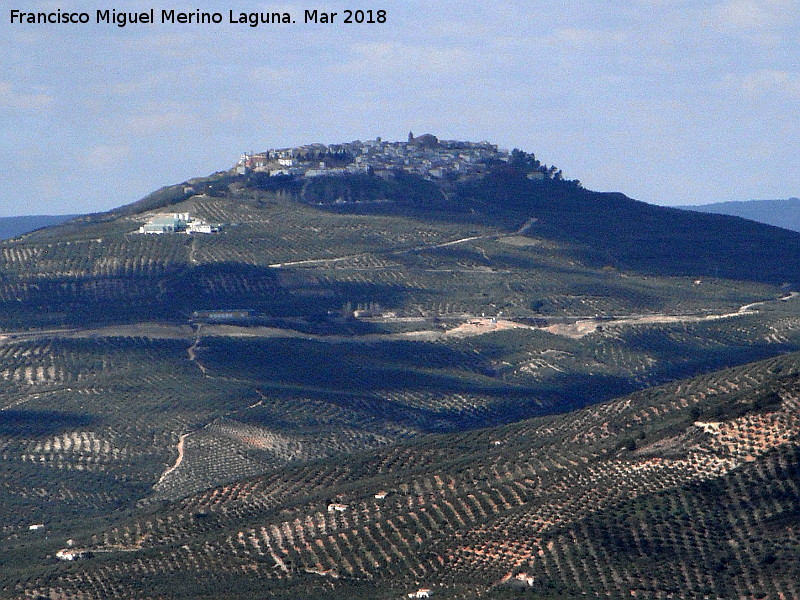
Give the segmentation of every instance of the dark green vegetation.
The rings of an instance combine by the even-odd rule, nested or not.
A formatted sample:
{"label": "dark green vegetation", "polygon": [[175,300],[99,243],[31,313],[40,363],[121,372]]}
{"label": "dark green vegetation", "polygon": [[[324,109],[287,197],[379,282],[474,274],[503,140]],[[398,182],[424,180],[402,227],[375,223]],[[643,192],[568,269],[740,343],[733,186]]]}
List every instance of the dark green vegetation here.
{"label": "dark green vegetation", "polygon": [[[0,462],[0,596],[57,598],[226,597],[397,598],[424,586],[445,597],[632,597],[797,597],[796,570],[798,355],[800,348],[800,298],[789,294],[800,279],[800,235],[737,219],[654,207],[614,194],[597,194],[556,178],[532,181],[504,166],[481,181],[433,183],[411,175],[300,179],[222,174],[161,190],[134,204],[0,244]],[[153,213],[176,211],[225,225],[219,234],[147,236],[133,233]],[[245,308],[256,316],[234,324],[195,322],[194,311]],[[92,553],[73,562],[55,560],[56,550]]]}
{"label": "dark green vegetation", "polygon": [[800,231],[800,198],[790,198],[783,200],[761,200],[725,202],[683,207],[691,210],[701,212],[735,216],[795,231]]}

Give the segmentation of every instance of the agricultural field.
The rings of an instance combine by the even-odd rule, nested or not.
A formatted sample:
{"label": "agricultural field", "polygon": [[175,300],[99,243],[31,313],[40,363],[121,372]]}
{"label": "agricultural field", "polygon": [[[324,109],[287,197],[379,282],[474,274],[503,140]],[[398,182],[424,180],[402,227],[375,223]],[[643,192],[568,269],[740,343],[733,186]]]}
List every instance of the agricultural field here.
{"label": "agricultural field", "polygon": [[[727,262],[720,264],[721,248],[702,261],[707,249],[689,236],[685,214],[620,200],[616,218],[607,218],[610,200],[603,195],[568,188],[551,190],[547,204],[538,195],[542,190],[509,190],[509,194],[530,194],[527,204],[515,197],[486,206],[485,189],[463,189],[457,212],[451,203],[443,206],[365,208],[362,212],[308,205],[286,190],[268,191],[232,182],[223,196],[154,194],[151,201],[111,213],[85,217],[3,243],[0,253],[0,327],[16,329],[154,320],[183,322],[196,310],[227,306],[245,306],[272,317],[319,320],[344,306],[378,305],[385,311],[407,316],[498,315],[529,318],[649,313],[702,314],[734,309],[746,303],[781,296],[780,285],[800,279],[795,262],[784,259],[800,243],[793,233],[777,234],[771,229],[711,215],[693,215],[694,219],[707,220],[724,236],[722,244],[749,235],[754,244],[786,246],[786,252],[753,256],[751,246],[730,248]],[[133,233],[152,215],[164,210],[188,213],[208,221],[225,224],[218,235],[148,235]],[[649,220],[659,219],[665,231],[652,241],[631,240],[632,231],[607,232],[608,228],[638,217],[642,211]],[[676,248],[685,242],[701,254],[691,259],[676,255]],[[637,254],[648,248],[652,255],[648,269]],[[610,239],[629,245],[603,249]]]}
{"label": "agricultural field", "polygon": [[[157,191],[137,203],[0,242],[0,598],[212,598],[225,588],[231,597],[398,598],[425,587],[442,597],[799,598],[796,522],[800,353],[799,235],[722,217],[650,207],[615,194],[595,194],[568,182],[497,180],[437,187],[418,181],[400,201],[318,206],[301,182],[218,175]],[[158,213],[175,211],[222,225],[217,234],[139,235],[139,226]]]}
{"label": "agricultural field", "polygon": [[[800,455],[800,354],[795,353],[653,388],[620,399],[569,413],[467,432],[423,437],[412,443],[351,455],[348,461],[313,461],[215,487],[75,537],[73,545],[92,556],[78,561],[27,569],[27,584],[15,586],[14,593],[85,597],[132,598],[156,588],[161,598],[213,597],[215,588],[225,584],[229,598],[243,597],[258,589],[261,597],[396,597],[424,586],[445,597],[579,597],[699,597],[799,598],[797,516],[800,505],[797,477]],[[39,552],[56,552],[56,540]]]}

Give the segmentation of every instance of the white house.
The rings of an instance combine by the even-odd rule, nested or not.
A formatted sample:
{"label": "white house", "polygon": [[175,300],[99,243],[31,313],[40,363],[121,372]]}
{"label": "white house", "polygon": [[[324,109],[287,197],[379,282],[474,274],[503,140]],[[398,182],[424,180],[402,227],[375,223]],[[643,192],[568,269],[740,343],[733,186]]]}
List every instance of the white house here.
{"label": "white house", "polygon": [[205,234],[217,233],[219,230],[219,225],[211,224],[199,219],[192,219],[187,223],[186,232],[188,234],[200,233]]}
{"label": "white house", "polygon": [[90,556],[86,551],[78,550],[62,549],[57,551],[55,556],[58,560],[67,561],[73,561],[79,559],[86,558]]}

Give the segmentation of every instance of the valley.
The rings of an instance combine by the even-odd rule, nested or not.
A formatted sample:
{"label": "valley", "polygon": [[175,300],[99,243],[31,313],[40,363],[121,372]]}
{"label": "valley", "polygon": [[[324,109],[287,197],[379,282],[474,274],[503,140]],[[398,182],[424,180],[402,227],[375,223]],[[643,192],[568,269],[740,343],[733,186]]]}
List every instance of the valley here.
{"label": "valley", "polygon": [[617,329],[625,326],[694,323],[735,318],[758,313],[756,308],[798,299],[800,294],[794,292],[775,300],[766,300],[745,304],[735,311],[721,314],[639,314],[604,316],[575,315],[568,317],[537,317],[539,327],[501,318],[465,314],[457,315],[422,317],[373,316],[357,319],[373,324],[414,323],[414,330],[397,333],[353,333],[349,335],[315,334],[288,327],[249,325],[228,325],[220,323],[204,323],[180,325],[169,323],[148,322],[96,327],[67,328],[63,329],[6,331],[0,335],[0,344],[15,340],[62,338],[146,337],[156,339],[186,340],[193,342],[189,350],[190,360],[196,360],[196,350],[204,337],[259,338],[292,338],[335,343],[371,343],[406,340],[437,341],[452,337],[462,338],[489,334],[511,329],[539,330],[572,338],[580,338],[595,332],[602,327]]}

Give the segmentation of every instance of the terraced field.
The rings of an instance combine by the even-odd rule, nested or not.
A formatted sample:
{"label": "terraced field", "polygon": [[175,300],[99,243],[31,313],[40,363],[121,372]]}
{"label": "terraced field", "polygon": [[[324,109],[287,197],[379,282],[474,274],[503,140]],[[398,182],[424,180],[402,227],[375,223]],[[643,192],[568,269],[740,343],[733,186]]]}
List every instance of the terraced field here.
{"label": "terraced field", "polygon": [[[534,597],[675,597],[799,598],[798,530],[800,430],[800,354],[792,354],[663,386],[565,415],[540,418],[500,427],[429,438],[336,462],[314,462],[203,491],[152,512],[124,520],[74,540],[74,545],[94,557],[42,569],[16,592],[87,598],[135,598],[150,588],[164,597],[213,597],[215,587],[226,584],[229,597],[242,597],[257,589],[262,597],[394,597],[427,586],[443,597],[499,596],[525,592]],[[265,443],[286,448],[285,442],[274,437]]]}
{"label": "terraced field", "polygon": [[[267,189],[256,181],[217,174],[199,196],[168,187],[133,205],[0,243],[0,598],[212,598],[229,589],[229,597],[396,598],[426,587],[441,597],[598,597],[797,598],[797,489],[800,299],[796,292],[798,235],[712,216],[687,216],[567,185],[495,181],[495,188],[455,187],[430,202],[328,207],[306,204],[291,184]],[[147,236],[133,233],[147,218],[162,211],[183,211],[223,226],[220,234]],[[233,324],[198,318],[206,310],[244,308],[253,316]],[[756,245],[765,248],[756,260],[746,260]]]}
{"label": "terraced field", "polygon": [[[611,257],[598,267],[598,257],[586,255],[584,242],[570,243],[556,227],[556,215],[572,214],[575,221],[592,218],[596,200],[588,191],[579,207],[558,199],[559,189],[550,190],[561,213],[542,203],[535,188],[527,206],[515,198],[495,205],[490,213],[480,202],[465,198],[458,212],[451,206],[415,210],[385,208],[379,214],[326,209],[301,203],[289,192],[264,191],[233,182],[225,196],[170,196],[168,187],[149,210],[121,209],[106,215],[92,216],[3,243],[0,249],[0,323],[11,329],[155,320],[184,321],[194,310],[228,306],[246,306],[270,316],[320,319],[344,306],[374,305],[403,316],[498,315],[522,317],[631,314],[661,312],[691,314],[731,310],[750,302],[779,296],[778,285],[799,275],[788,266],[771,282],[758,277],[760,270],[734,281],[720,279],[721,266],[714,266],[716,276],[709,276],[707,267],[679,263],[674,275],[646,273],[625,267],[623,257]],[[158,210],[188,212],[197,217],[225,224],[220,234],[148,236],[132,233]],[[674,262],[670,247],[657,247],[653,259]],[[768,227],[741,235],[775,235]],[[742,265],[740,258],[731,255],[731,264]],[[720,225],[743,227],[737,221]],[[780,243],[796,244],[794,237]],[[718,219],[697,214],[697,219]],[[536,215],[549,215],[553,223]]]}

